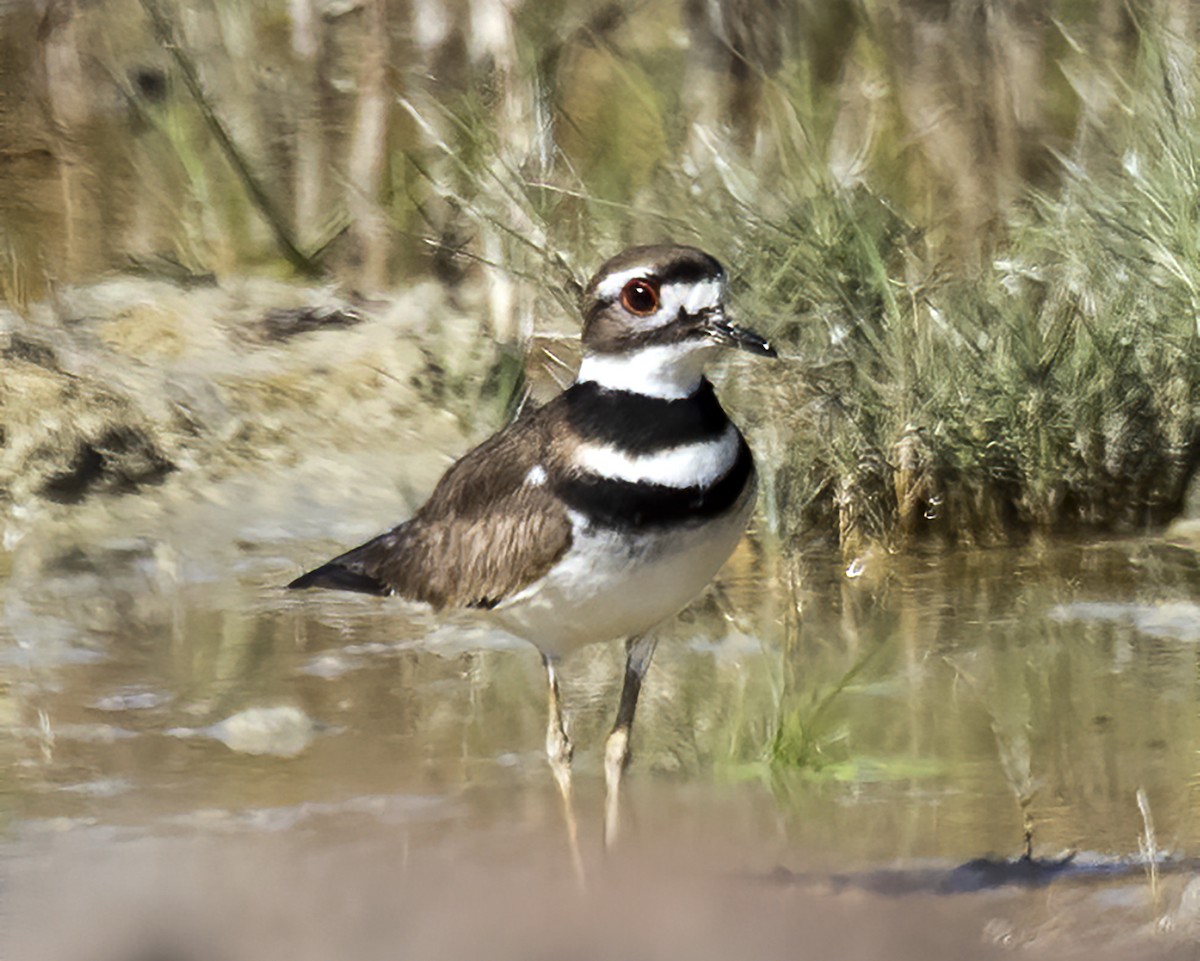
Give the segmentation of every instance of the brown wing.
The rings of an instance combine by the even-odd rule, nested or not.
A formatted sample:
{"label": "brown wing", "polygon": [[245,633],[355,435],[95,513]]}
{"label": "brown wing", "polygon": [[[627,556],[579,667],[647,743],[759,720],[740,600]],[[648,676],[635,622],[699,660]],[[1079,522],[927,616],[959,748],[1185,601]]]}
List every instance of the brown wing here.
{"label": "brown wing", "polygon": [[570,548],[571,525],[564,508],[545,483],[527,483],[529,472],[540,465],[545,471],[549,450],[546,407],[517,421],[463,456],[442,477],[428,501],[410,520],[293,581],[290,587],[327,587],[401,596],[430,603],[436,608],[451,606],[491,607],[541,577]]}

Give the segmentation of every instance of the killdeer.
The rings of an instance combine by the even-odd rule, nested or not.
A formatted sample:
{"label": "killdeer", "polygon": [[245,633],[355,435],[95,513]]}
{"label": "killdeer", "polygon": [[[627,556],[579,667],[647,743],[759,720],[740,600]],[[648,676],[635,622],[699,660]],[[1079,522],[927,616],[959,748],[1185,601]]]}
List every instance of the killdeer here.
{"label": "killdeer", "polygon": [[605,841],[611,847],[618,830],[620,788],[639,691],[656,646],[650,628],[679,611],[702,590],[733,551],[753,510],[756,486],[755,464],[745,440],[719,403],[703,369],[721,348],[732,346],[769,358],[777,355],[765,338],[730,321],[724,310],[726,274],[717,260],[693,246],[660,245],[629,248],[604,264],[583,292],[582,363],[574,384],[544,406],[525,414],[455,462],[413,518],[291,581],[290,588],[323,587],[403,597],[439,608],[482,608],[506,630],[531,642],[541,651],[550,692],[546,752],[565,804],[573,856],[580,871],[570,783],[571,746],[562,712],[556,668],[562,657],[591,642],[626,638],[627,660],[618,710],[605,750]]}

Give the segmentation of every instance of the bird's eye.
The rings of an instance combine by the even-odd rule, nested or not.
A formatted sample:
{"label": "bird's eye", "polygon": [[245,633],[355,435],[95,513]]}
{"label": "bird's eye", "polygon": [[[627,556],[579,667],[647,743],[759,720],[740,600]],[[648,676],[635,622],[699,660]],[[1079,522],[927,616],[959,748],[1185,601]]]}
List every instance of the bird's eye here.
{"label": "bird's eye", "polygon": [[625,284],[621,292],[621,303],[629,312],[641,316],[646,316],[655,312],[659,306],[658,289],[654,283],[645,279],[634,279]]}

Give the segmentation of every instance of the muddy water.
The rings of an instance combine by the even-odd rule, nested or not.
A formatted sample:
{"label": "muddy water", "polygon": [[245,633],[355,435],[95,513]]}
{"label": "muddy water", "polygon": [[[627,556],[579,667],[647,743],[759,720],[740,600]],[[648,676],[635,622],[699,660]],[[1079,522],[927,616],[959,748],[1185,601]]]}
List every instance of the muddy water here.
{"label": "muddy water", "polygon": [[[603,912],[618,912],[639,949],[719,954],[756,931],[768,956],[806,930],[840,951],[905,930],[914,954],[1029,943],[1170,948],[1193,921],[1188,871],[1167,863],[1155,884],[1138,865],[1117,871],[1149,842],[1138,790],[1160,855],[1183,859],[1200,850],[1195,818],[1200,567],[1194,552],[1144,539],[844,564],[829,556],[788,561],[766,536],[745,543],[714,589],[665,628],[638,719],[625,851],[608,865],[600,858],[600,747],[616,701],[620,647],[591,648],[564,665],[565,694],[576,746],[577,804],[593,893],[581,902],[572,884],[558,799],[542,756],[545,696],[536,652],[471,618],[437,619],[373,597],[287,594],[278,585],[338,545],[313,533],[326,524],[347,542],[391,517],[370,503],[290,522],[285,497],[226,511],[174,526],[170,544],[119,521],[139,511],[134,497],[116,500],[110,525],[5,555],[5,618],[0,630],[0,765],[11,926],[51,957],[125,937],[209,945],[218,956],[330,956],[332,942],[367,957],[380,945],[422,947],[442,956],[551,950],[586,930],[599,954],[623,955]],[[1032,891],[992,882],[966,897],[948,872],[973,857],[1019,858],[1028,837],[1035,859],[1075,852],[1079,870]],[[397,904],[421,904],[422,924],[393,928]],[[686,920],[673,936],[655,922],[666,909]],[[523,933],[496,949],[501,918]],[[234,927],[211,926],[234,902],[239,907]]]}

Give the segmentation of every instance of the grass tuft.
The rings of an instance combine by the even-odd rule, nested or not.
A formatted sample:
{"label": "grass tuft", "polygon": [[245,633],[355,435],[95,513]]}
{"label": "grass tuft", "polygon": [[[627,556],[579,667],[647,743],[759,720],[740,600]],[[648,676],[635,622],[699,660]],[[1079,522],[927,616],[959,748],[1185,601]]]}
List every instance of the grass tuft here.
{"label": "grass tuft", "polygon": [[[408,19],[406,8],[374,2],[313,19],[311,5],[229,4],[214,12],[189,12],[168,0],[83,10],[37,36],[78,71],[16,71],[36,86],[12,138],[53,189],[33,192],[44,209],[0,211],[0,250],[30,252],[1,273],[0,296],[19,307],[39,287],[131,261],[180,264],[199,277],[253,270],[303,274],[319,266],[343,284],[368,293],[425,273],[487,295],[481,323],[496,340],[537,355],[537,337],[574,331],[574,299],[594,264],[625,244],[669,239],[703,245],[729,265],[739,314],[783,346],[787,359],[722,387],[762,449],[768,521],[790,544],[835,543],[851,558],[874,546],[1006,543],[1053,531],[1132,530],[1164,523],[1181,510],[1199,454],[1200,261],[1196,30],[1181,0],[1137,0],[1103,9],[1057,0],[1039,13],[1022,3],[869,4],[837,9],[815,0],[789,5],[636,3],[496,5],[489,20],[450,3],[437,30]],[[18,196],[29,187],[0,169],[0,194]]]}

